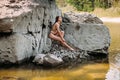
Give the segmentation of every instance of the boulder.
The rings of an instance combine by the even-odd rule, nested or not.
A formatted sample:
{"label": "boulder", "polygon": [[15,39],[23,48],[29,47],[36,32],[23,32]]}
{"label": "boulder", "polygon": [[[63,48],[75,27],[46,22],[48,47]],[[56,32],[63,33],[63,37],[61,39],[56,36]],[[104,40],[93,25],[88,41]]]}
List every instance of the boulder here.
{"label": "boulder", "polygon": [[40,64],[46,66],[53,66],[51,67],[56,66],[63,63],[63,60],[59,57],[56,56],[52,54],[40,54],[36,55],[35,59],[32,61],[38,64]]}
{"label": "boulder", "polygon": [[6,61],[12,63],[16,63],[30,57],[42,52],[43,51],[49,51],[51,46],[51,39],[48,38],[49,31],[51,26],[55,20],[55,17],[59,15],[61,15],[61,10],[58,9],[56,5],[55,0],[7,0],[3,1],[1,0],[0,3],[1,3],[0,6],[0,61],[1,63],[5,63]]}
{"label": "boulder", "polygon": [[58,57],[52,54],[47,54],[44,58],[43,63],[44,61],[44,65],[51,66],[56,66],[64,62],[63,61],[60,57]]}
{"label": "boulder", "polygon": [[[109,30],[98,17],[92,16],[92,14],[81,14],[69,13],[65,13],[65,19],[63,19],[62,27],[61,27],[65,32],[65,38],[67,42],[73,45],[73,46],[82,50],[89,51],[89,54],[95,54],[97,53],[108,54],[108,49],[110,45],[110,41],[111,39],[110,35]],[[74,19],[75,16],[79,17]],[[68,23],[67,21],[66,19],[68,19]],[[70,21],[71,20],[73,21]]]}
{"label": "boulder", "polygon": [[102,49],[107,48],[110,46],[110,37],[108,28],[104,25],[102,24],[86,24],[82,23],[84,24],[80,23],[69,23],[67,24],[63,24],[64,27],[65,25],[65,38],[67,41],[68,42],[78,48],[84,50],[88,51],[92,51],[96,50],[101,49],[102,52],[107,54],[107,49],[105,50]]}
{"label": "boulder", "polygon": [[28,38],[20,34],[12,34],[10,35],[5,35],[7,36],[3,35],[5,36],[0,36],[0,63],[9,63],[7,62],[14,63],[18,63],[16,62],[21,61],[27,58],[30,58],[33,53],[32,52],[32,45],[33,47],[32,43],[32,39],[35,39],[33,38],[32,37],[28,39]]}
{"label": "boulder", "polygon": [[64,18],[68,20],[69,22],[71,20],[73,22],[83,23],[96,24],[103,24],[103,21],[101,20],[99,20],[101,19],[96,16],[92,14],[85,12],[87,13],[77,13],[71,12],[67,12],[65,13],[64,14]]}
{"label": "boulder", "polygon": [[43,54],[37,54],[34,59],[33,62],[37,63],[38,64],[43,64],[44,62],[44,57],[47,55]]}

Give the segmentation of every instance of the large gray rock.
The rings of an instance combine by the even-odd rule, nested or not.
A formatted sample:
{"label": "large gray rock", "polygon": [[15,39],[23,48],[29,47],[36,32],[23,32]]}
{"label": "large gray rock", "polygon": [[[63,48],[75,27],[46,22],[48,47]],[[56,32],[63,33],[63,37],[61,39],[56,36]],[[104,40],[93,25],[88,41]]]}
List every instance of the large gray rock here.
{"label": "large gray rock", "polygon": [[65,39],[70,43],[76,47],[83,50],[91,51],[104,48],[105,47],[109,47],[110,43],[110,37],[108,28],[104,25],[102,24],[84,24],[80,23],[82,24],[76,23],[69,23],[68,25],[67,23],[67,27],[65,23],[65,32],[66,36],[65,34]]}
{"label": "large gray rock", "polygon": [[[61,11],[56,7],[55,0],[16,0],[11,2],[10,0],[6,0],[6,2],[2,1],[0,1],[3,4],[0,4],[0,63],[4,63],[8,62],[15,63],[30,57],[44,52],[47,53],[52,54],[55,56],[59,57],[64,61],[68,62],[74,61],[75,63],[77,59],[80,63],[83,59],[86,60],[90,60],[87,58],[91,58],[92,57],[87,54],[94,53],[102,53],[106,54],[109,52],[107,52],[110,42],[110,37],[108,29],[103,25],[101,20],[97,17],[94,16],[90,14],[85,14],[79,15],[72,17],[66,14],[64,18],[63,19],[63,23],[62,27],[65,31],[65,38],[68,43],[74,47],[78,48],[78,51],[70,51],[65,48],[58,45],[52,43],[51,39],[48,38],[48,36],[51,26],[55,20],[55,16],[61,15]],[[56,64],[52,56],[47,56],[46,61],[46,63],[50,63],[50,65],[52,65]],[[38,63],[42,63],[41,58],[38,57]]]}
{"label": "large gray rock", "polygon": [[62,14],[61,13],[61,12],[57,7],[55,3],[55,0],[2,0],[0,2],[0,36],[0,62],[3,63],[8,62],[15,63],[35,55],[42,52],[43,51],[49,51],[51,46],[51,41],[48,37],[49,32],[50,28],[50,25],[55,21],[55,17]]}
{"label": "large gray rock", "polygon": [[32,47],[33,47],[32,42],[32,36],[30,40],[30,37],[29,39],[23,35],[19,34],[13,34],[9,36],[1,36],[0,41],[0,62],[3,63],[7,62],[16,63],[17,61],[21,61],[25,59],[26,58],[32,57],[30,56],[34,53],[31,52],[33,52]]}
{"label": "large gray rock", "polygon": [[110,45],[110,39],[111,41],[109,30],[98,17],[91,15],[93,14],[84,13],[86,14],[81,13],[83,14],[76,14],[72,12],[68,12],[70,13],[65,13],[64,18],[63,16],[63,21],[62,28],[65,32],[65,38],[67,42],[68,42],[74,46],[78,48],[86,51],[90,51],[90,53],[101,53],[106,54],[108,53],[108,49]]}

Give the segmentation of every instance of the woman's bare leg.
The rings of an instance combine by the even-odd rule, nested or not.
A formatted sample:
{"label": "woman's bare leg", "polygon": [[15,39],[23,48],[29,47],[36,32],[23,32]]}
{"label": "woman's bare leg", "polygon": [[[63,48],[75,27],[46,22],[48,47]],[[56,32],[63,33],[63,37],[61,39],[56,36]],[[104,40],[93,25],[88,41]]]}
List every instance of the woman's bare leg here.
{"label": "woman's bare leg", "polygon": [[61,43],[71,50],[75,50],[67,44],[67,43],[62,41]]}
{"label": "woman's bare leg", "polygon": [[70,47],[67,43],[62,41],[62,39],[58,36],[56,36],[52,34],[50,34],[49,37],[55,40],[59,41],[64,45],[71,50],[75,50],[74,49]]}
{"label": "woman's bare leg", "polygon": [[50,34],[49,37],[55,40],[62,42],[62,39],[58,36],[53,35],[55,34]]}
{"label": "woman's bare leg", "polygon": [[[64,39],[64,31],[61,31],[62,38]],[[61,41],[62,46],[66,46],[62,43]]]}
{"label": "woman's bare leg", "polygon": [[[61,41],[63,42],[61,42],[63,46],[65,46],[71,50],[75,50],[71,47],[67,44],[68,43]],[[63,38],[64,36],[64,31],[61,31],[61,34]]]}

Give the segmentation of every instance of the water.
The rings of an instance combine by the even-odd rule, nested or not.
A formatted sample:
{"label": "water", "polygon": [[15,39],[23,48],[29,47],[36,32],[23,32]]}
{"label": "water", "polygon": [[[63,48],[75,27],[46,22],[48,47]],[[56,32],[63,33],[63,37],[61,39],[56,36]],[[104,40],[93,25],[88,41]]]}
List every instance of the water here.
{"label": "water", "polygon": [[[0,80],[105,80],[105,76],[109,68],[109,64],[101,63],[93,63],[89,64],[84,65],[86,64],[83,65],[79,64],[80,65],[73,68],[61,69],[53,69],[49,70],[41,69],[27,69],[17,68],[5,69],[1,69],[0,72]],[[120,38],[120,23],[118,23],[106,22],[105,24],[107,25],[110,31],[111,37],[112,38],[111,45],[109,50],[110,54],[110,62],[112,62],[115,54],[118,54],[116,53],[120,52],[120,44],[119,46]]]}
{"label": "water", "polygon": [[36,70],[27,69],[23,70],[24,69],[12,69],[0,70],[0,80],[103,80],[105,79],[105,75],[109,66],[107,65],[109,64],[101,64],[97,63],[99,64],[89,64],[80,66],[75,68],[69,69],[52,70],[34,69]]}
{"label": "water", "polygon": [[109,50],[109,54],[110,52],[109,57],[109,59],[111,63],[114,63],[114,58],[116,55],[116,54],[120,53],[120,20],[119,22],[115,23],[117,22],[112,23],[114,22],[107,22],[105,23],[109,29],[110,30],[111,40],[111,44]]}

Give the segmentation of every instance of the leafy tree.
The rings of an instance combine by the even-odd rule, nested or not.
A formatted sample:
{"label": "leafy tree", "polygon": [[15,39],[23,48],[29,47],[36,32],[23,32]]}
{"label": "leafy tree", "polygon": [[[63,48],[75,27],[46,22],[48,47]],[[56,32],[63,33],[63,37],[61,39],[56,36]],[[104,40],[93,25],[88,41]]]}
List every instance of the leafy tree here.
{"label": "leafy tree", "polygon": [[[69,4],[73,5],[78,11],[92,11],[96,8],[95,7],[107,8],[111,7],[111,3],[110,0],[66,0]],[[117,0],[117,1],[118,1],[119,0]]]}

